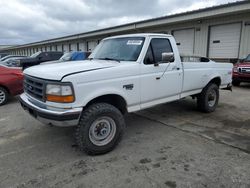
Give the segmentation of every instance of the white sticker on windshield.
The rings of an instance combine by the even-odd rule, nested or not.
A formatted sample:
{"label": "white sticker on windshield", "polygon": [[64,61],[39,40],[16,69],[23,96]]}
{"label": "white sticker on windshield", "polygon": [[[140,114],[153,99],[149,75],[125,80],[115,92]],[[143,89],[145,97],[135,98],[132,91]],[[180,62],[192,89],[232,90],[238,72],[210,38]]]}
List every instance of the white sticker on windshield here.
{"label": "white sticker on windshield", "polygon": [[141,45],[143,41],[141,40],[128,40],[127,45]]}

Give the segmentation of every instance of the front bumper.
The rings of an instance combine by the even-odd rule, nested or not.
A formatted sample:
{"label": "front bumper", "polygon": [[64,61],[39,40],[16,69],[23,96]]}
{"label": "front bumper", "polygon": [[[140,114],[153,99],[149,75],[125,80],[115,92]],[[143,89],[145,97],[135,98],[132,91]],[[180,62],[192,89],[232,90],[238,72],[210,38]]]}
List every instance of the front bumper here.
{"label": "front bumper", "polygon": [[237,76],[233,77],[234,82],[235,81],[244,82],[250,82],[250,76],[246,77],[242,76]]}
{"label": "front bumper", "polygon": [[48,124],[62,127],[75,126],[78,124],[79,120],[82,110],[82,108],[62,109],[54,108],[50,108],[44,104],[37,101],[29,97],[24,93],[19,96],[19,100],[23,109],[36,119],[45,124]]}

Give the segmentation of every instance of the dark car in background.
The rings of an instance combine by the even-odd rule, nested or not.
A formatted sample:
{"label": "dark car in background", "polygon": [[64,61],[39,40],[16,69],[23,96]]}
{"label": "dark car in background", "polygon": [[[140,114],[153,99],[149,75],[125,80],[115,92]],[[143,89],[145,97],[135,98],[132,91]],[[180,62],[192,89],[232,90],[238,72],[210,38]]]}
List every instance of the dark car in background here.
{"label": "dark car in background", "polygon": [[35,53],[29,57],[22,59],[21,59],[17,62],[21,64],[19,65],[24,69],[25,69],[32,66],[38,65],[44,62],[57,60],[60,59],[61,56],[62,58],[63,52],[37,52]]}
{"label": "dark car in background", "polygon": [[14,96],[22,93],[23,91],[23,73],[21,69],[21,68],[14,67],[10,67],[3,65],[0,64],[0,106],[3,105],[8,102],[8,100],[10,96]]}
{"label": "dark car in background", "polygon": [[248,56],[239,63],[235,64],[233,70],[233,77],[232,84],[235,86],[239,86],[241,82],[246,82],[250,83],[250,53]]}

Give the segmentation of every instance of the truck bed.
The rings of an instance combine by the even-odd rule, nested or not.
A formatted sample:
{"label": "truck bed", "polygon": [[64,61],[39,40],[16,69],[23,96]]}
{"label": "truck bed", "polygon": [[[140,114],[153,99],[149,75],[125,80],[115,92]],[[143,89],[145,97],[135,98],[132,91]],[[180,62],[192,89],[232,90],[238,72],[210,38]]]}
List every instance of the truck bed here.
{"label": "truck bed", "polygon": [[232,71],[233,65],[230,63],[218,63],[210,60],[209,62],[197,62],[199,61],[191,62],[182,62],[183,70],[183,76],[182,97],[190,95],[192,95],[192,93],[196,93],[198,89],[199,90],[201,91],[204,86],[205,85],[212,79],[210,78],[220,77],[221,79],[221,84],[220,88],[226,88],[229,82],[230,83],[231,83],[232,75]]}

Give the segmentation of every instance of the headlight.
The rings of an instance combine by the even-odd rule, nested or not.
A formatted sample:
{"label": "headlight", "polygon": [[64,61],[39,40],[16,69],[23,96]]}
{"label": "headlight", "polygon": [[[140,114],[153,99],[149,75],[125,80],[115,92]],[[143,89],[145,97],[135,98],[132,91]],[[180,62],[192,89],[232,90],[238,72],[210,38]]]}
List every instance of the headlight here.
{"label": "headlight", "polygon": [[238,72],[238,68],[236,67],[234,67],[233,70],[233,72]]}
{"label": "headlight", "polygon": [[75,98],[74,97],[73,90],[71,84],[47,84],[46,89],[46,99],[47,101],[63,103],[69,103],[74,102]]}

